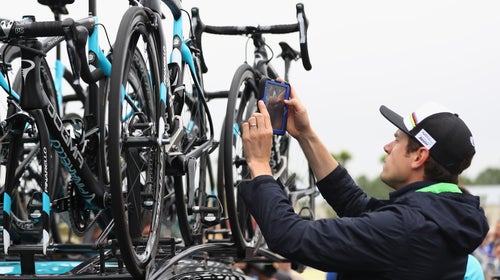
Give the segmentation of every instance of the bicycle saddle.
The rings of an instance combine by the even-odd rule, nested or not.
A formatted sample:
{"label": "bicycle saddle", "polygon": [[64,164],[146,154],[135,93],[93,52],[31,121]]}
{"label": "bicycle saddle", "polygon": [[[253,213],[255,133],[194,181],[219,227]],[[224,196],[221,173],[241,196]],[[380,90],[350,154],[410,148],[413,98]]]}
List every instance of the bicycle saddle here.
{"label": "bicycle saddle", "polygon": [[38,0],[39,3],[43,5],[49,6],[53,13],[58,14],[68,14],[68,10],[66,9],[65,5],[74,3],[74,0]]}
{"label": "bicycle saddle", "polygon": [[297,60],[299,57],[300,59],[300,52],[293,49],[288,43],[284,42],[280,42],[279,44],[282,50],[282,52],[279,56],[290,59]]}

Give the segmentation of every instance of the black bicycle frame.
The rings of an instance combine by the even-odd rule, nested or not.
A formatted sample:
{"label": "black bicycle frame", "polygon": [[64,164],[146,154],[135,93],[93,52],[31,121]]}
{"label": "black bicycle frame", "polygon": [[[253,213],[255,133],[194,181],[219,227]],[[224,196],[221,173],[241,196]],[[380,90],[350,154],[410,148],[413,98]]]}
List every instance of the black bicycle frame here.
{"label": "black bicycle frame", "polygon": [[[80,194],[85,200],[90,209],[97,207],[105,208],[104,197],[105,186],[97,180],[84,160],[82,153],[78,147],[73,141],[69,133],[64,127],[63,123],[54,106],[48,99],[40,87],[40,71],[41,53],[35,50],[41,50],[41,43],[36,39],[27,39],[25,45],[34,49],[22,48],[22,71],[24,79],[20,103],[22,109],[30,113],[40,109],[43,118],[36,123],[46,123],[48,131],[50,132],[50,144],[54,147],[62,162],[70,174],[73,181],[77,187]],[[40,147],[43,149],[48,149],[51,147]]]}

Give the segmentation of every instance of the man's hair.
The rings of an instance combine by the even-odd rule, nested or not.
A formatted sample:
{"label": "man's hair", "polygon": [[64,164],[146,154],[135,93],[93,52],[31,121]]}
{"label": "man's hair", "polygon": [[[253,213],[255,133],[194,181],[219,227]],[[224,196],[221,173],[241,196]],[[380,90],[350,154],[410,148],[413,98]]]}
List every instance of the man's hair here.
{"label": "man's hair", "polygon": [[[424,164],[424,179],[426,180],[438,182],[445,182],[449,183],[458,184],[458,174],[453,174],[446,169],[436,161],[430,156],[429,157]],[[413,152],[418,150],[422,145],[416,139],[412,137],[407,137],[409,138],[406,150],[407,153]],[[472,156],[463,161],[460,165],[461,172],[470,166],[472,160]]]}

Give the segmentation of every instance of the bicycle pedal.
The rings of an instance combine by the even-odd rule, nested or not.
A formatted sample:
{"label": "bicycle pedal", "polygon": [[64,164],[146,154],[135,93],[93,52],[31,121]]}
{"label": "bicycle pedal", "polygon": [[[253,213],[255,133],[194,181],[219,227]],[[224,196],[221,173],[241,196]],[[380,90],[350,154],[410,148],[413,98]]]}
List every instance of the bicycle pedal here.
{"label": "bicycle pedal", "polygon": [[210,227],[215,225],[220,224],[222,213],[222,205],[217,196],[213,195],[208,195],[205,200],[205,204],[212,204],[216,206],[193,206],[190,210],[194,213],[200,213],[201,217],[201,221],[205,226]]}
{"label": "bicycle pedal", "polygon": [[200,213],[202,217],[201,222],[205,225],[210,227],[219,224],[220,220],[220,209],[217,207],[204,207],[194,206],[192,210],[193,213]]}

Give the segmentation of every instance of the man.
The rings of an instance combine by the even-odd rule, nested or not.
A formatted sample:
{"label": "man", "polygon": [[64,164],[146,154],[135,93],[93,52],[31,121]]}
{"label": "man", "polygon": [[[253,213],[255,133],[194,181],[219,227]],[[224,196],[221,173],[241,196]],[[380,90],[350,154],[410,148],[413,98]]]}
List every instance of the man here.
{"label": "man", "polygon": [[302,219],[295,214],[280,183],[273,178],[269,163],[272,133],[269,116],[264,104],[259,101],[259,113],[253,114],[243,126],[244,152],[253,180],[242,189],[242,197],[258,224],[270,249],[294,261],[325,271],[337,271],[341,279],[464,279],[468,256],[483,240],[488,230],[487,220],[479,204],[479,198],[462,192],[458,186],[458,175],[469,166],[475,151],[472,135],[467,127],[458,116],[432,106],[425,107],[404,118],[384,106],[380,108],[381,114],[397,127],[394,140],[384,146],[384,150],[387,154],[380,178],[394,190],[387,201],[368,197],[355,183],[344,168],[335,160],[310,125],[306,109],[292,88],[291,100],[286,102],[289,107],[287,130],[299,143],[318,181],[317,186],[324,197],[341,218],[311,221]]}

